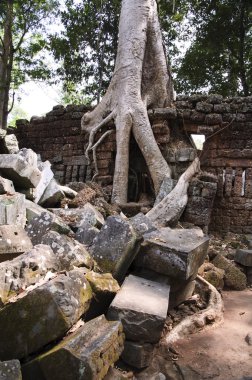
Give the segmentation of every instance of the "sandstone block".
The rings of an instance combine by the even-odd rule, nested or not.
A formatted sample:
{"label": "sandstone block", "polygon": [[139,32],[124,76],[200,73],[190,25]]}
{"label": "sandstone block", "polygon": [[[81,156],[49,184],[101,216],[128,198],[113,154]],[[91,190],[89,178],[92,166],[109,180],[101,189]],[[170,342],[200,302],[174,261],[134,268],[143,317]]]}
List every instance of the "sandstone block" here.
{"label": "sandstone block", "polygon": [[154,348],[152,344],[147,343],[143,343],[128,341],[126,340],[124,344],[124,349],[122,355],[122,357],[123,361],[133,367],[140,369],[144,368],[150,365],[153,355],[153,350]]}
{"label": "sandstone block", "polygon": [[23,367],[23,380],[99,380],[103,379],[110,367],[118,360],[123,348],[123,336],[121,323],[117,321],[113,322],[107,321],[103,315],[88,322],[74,333],[70,335],[52,349],[39,356],[33,360],[27,363]]}
{"label": "sandstone block", "polygon": [[3,140],[2,139],[0,146],[1,144],[1,151],[4,153],[10,154],[14,154],[18,153],[19,149],[18,142],[16,136],[13,134],[9,134],[11,135],[6,135]]}
{"label": "sandstone block", "polygon": [[25,226],[26,220],[25,195],[18,193],[16,193],[12,195],[7,194],[1,195],[0,196],[0,225],[19,225],[23,227]]}
{"label": "sandstone block", "polygon": [[40,181],[41,175],[40,171],[37,167],[37,157],[35,153],[30,149],[25,149],[16,154],[0,154],[0,172],[7,178],[13,181],[14,185],[18,188],[22,188],[26,189],[32,187],[36,187]]}
{"label": "sandstone block", "polygon": [[29,251],[24,253],[10,261],[7,261],[0,263],[0,302],[4,304],[8,301],[8,299],[21,292],[29,286],[35,284],[50,271],[55,272],[59,271],[59,264],[55,255],[49,246],[42,245],[38,245]]}
{"label": "sandstone block", "polygon": [[75,270],[65,274],[61,274],[51,280],[16,298],[15,302],[7,304],[4,308],[0,310],[0,360],[9,360],[15,358],[21,359],[41,349],[50,342],[63,337],[67,330],[75,324],[81,316],[88,309],[92,296],[92,292],[90,287],[83,274],[80,270]]}
{"label": "sandstone block", "polygon": [[216,267],[224,270],[225,272],[224,280],[225,286],[226,286],[231,289],[238,290],[242,290],[246,288],[246,275],[230,261],[221,255],[219,253],[214,259],[212,262]]}
{"label": "sandstone block", "polygon": [[184,280],[197,276],[199,266],[203,264],[206,256],[209,242],[209,238],[203,235],[202,231],[199,229],[177,229],[173,230],[169,228],[161,228],[159,230],[145,234],[141,248],[136,260],[136,265],[140,267],[146,268],[171,277]]}
{"label": "sandstone block", "polygon": [[82,227],[78,228],[78,229],[75,235],[76,240],[85,245],[86,246],[92,246],[93,242],[95,238],[99,233],[100,232],[97,228],[92,226],[88,223],[84,224],[82,224]]}
{"label": "sandstone block", "polygon": [[236,262],[243,265],[244,266],[248,267],[252,267],[252,249],[237,249],[235,256],[235,258],[234,258]]}
{"label": "sandstone block", "polygon": [[41,172],[41,177],[40,181],[36,187],[35,189],[34,198],[34,202],[37,203],[39,202],[42,196],[50,182],[53,179],[54,175],[51,169],[51,165],[49,161],[44,161],[46,162],[40,162],[38,165],[38,167]]}
{"label": "sandstone block", "polygon": [[33,246],[31,241],[27,234],[22,227],[14,225],[0,225],[0,260],[3,261],[14,257],[18,255],[31,249]]}
{"label": "sandstone block", "polygon": [[14,186],[12,181],[11,181],[0,176],[0,192],[1,196],[3,194],[9,193],[7,194],[13,195],[15,192]]}
{"label": "sandstone block", "polygon": [[130,223],[126,220],[118,216],[111,216],[107,218],[106,222],[99,233],[94,240],[91,253],[94,259],[101,268],[103,272],[110,272],[117,280],[122,279],[133,260],[137,252],[136,247],[136,235]]}
{"label": "sandstone block", "polygon": [[170,287],[168,285],[144,279],[130,274],[125,280],[120,290],[115,297],[109,308],[107,316],[111,320],[121,320],[127,340],[155,343],[159,341],[164,325],[168,309]]}
{"label": "sandstone block", "polygon": [[60,270],[68,270],[72,269],[76,267],[84,266],[88,268],[92,268],[94,263],[92,258],[84,246],[77,241],[66,236],[62,235],[55,231],[50,231],[42,237],[41,242],[43,244],[50,246],[56,257]]}
{"label": "sandstone block", "polygon": [[0,362],[0,379],[3,380],[22,380],[22,376],[20,362],[17,360],[9,360],[11,361]]}
{"label": "sandstone block", "polygon": [[59,205],[61,201],[65,196],[63,191],[62,191],[54,178],[52,178],[45,190],[39,201],[39,204],[44,206],[42,207],[54,207]]}
{"label": "sandstone block", "polygon": [[40,244],[44,235],[51,230],[54,231],[58,232],[62,234],[67,234],[71,231],[69,227],[65,224],[63,222],[60,218],[53,214],[45,211],[40,216],[36,217],[33,218],[27,226],[26,229],[27,233],[31,240],[34,245],[39,244]]}

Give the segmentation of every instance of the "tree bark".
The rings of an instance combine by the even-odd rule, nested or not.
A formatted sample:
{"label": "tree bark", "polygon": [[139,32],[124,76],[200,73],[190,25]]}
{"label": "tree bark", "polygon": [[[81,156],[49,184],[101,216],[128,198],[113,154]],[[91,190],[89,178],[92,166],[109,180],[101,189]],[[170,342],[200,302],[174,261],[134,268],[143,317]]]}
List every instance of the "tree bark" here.
{"label": "tree bark", "polygon": [[13,55],[14,53],[13,48],[12,37],[13,15],[13,0],[8,0],[6,10],[6,17],[4,25],[4,34],[3,38],[1,42],[2,44],[0,58],[0,128],[6,129],[7,127],[8,109],[9,95],[11,80],[11,74],[13,63]]}
{"label": "tree bark", "polygon": [[[163,48],[162,41],[155,0],[123,0],[119,28],[119,34],[118,49],[114,73],[107,92],[95,110],[90,113],[85,114],[82,120],[82,129],[89,132],[94,131],[99,124],[102,128],[107,123],[103,121],[109,114],[115,123],[116,129],[117,155],[116,153],[112,201],[118,203],[127,203],[129,156],[129,140],[132,133],[146,161],[153,183],[156,194],[165,176],[170,176],[171,172],[167,163],[163,157],[157,144],[148,118],[147,109],[151,108],[170,106],[172,102],[171,93],[171,78],[169,77],[166,59]],[[87,154],[91,146],[90,144]]]}

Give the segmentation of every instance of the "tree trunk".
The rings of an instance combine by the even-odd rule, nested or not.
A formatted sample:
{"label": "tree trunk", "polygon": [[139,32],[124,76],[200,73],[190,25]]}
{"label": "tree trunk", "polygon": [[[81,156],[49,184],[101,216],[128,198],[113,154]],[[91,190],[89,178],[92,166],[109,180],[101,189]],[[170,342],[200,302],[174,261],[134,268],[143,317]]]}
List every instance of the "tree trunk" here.
{"label": "tree trunk", "polygon": [[7,127],[8,109],[9,95],[11,79],[11,74],[13,63],[13,51],[12,36],[13,14],[13,0],[8,0],[6,8],[6,17],[4,25],[4,34],[2,42],[1,52],[0,57],[0,128],[6,129]]}
{"label": "tree trunk", "polygon": [[116,155],[112,197],[112,202],[123,204],[127,203],[128,176],[129,166],[129,144],[132,133],[144,157],[154,186],[156,195],[165,176],[170,177],[171,171],[166,161],[163,157],[157,144],[148,118],[147,109],[170,106],[172,105],[172,84],[163,47],[160,27],[158,19],[156,0],[123,0],[120,19],[118,48],[115,69],[110,85],[103,99],[93,111],[85,114],[82,119],[82,130],[90,132],[89,143],[86,153],[87,158],[94,142],[95,133],[106,125],[113,119],[116,127],[116,137],[117,151]]}

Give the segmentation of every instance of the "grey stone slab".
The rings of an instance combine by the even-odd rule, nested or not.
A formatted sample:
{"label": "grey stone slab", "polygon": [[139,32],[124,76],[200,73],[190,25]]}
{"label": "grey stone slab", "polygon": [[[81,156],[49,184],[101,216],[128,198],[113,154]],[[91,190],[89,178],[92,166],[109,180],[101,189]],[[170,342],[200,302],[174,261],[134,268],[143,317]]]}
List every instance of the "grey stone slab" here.
{"label": "grey stone slab", "polygon": [[19,149],[18,142],[16,136],[13,134],[8,134],[10,135],[6,135],[4,139],[4,153],[11,154],[13,154],[18,153]]}
{"label": "grey stone slab", "polygon": [[252,267],[252,249],[237,249],[235,255],[234,260],[238,263],[243,265],[244,266],[248,267]]}
{"label": "grey stone slab", "polygon": [[152,223],[148,217],[142,213],[139,213],[129,219],[137,235],[137,238],[141,239],[146,232],[148,232],[156,230],[156,228]]}
{"label": "grey stone slab", "polygon": [[99,233],[100,232],[97,228],[92,226],[88,223],[84,224],[82,224],[82,227],[78,228],[75,234],[75,239],[86,246],[91,247],[95,238]]}
{"label": "grey stone slab", "polygon": [[146,268],[168,276],[183,280],[186,280],[197,275],[198,269],[203,263],[207,254],[209,242],[209,237],[203,235],[203,232],[199,229],[171,229],[167,227],[144,235],[144,240],[136,260],[136,265],[140,267]]}
{"label": "grey stone slab", "polygon": [[51,169],[51,165],[49,161],[44,161],[46,162],[40,162],[38,166],[38,167],[41,172],[41,177],[40,181],[36,187],[34,193],[34,202],[37,203],[39,202],[47,187],[52,179],[53,179],[54,175]]}
{"label": "grey stone slab", "polygon": [[43,244],[50,246],[54,253],[58,262],[60,270],[68,270],[72,269],[76,267],[84,266],[88,268],[93,268],[94,263],[92,258],[84,246],[77,241],[66,236],[62,235],[55,231],[50,231],[42,237],[41,242]]}
{"label": "grey stone slab", "polygon": [[91,288],[86,280],[82,271],[79,269],[58,276],[50,281],[36,287],[28,292],[27,291],[15,298],[15,302],[8,303],[4,308],[0,310],[0,360],[9,360],[15,358],[19,359],[27,357],[30,354],[42,349],[47,344],[63,337],[66,332],[76,323],[84,312],[88,309],[92,296]]}
{"label": "grey stone slab", "polygon": [[247,267],[246,275],[247,277],[247,281],[248,285],[252,285],[252,267]]}
{"label": "grey stone slab", "polygon": [[13,195],[15,192],[14,186],[12,181],[9,180],[0,176],[0,195],[8,193],[8,194]]}
{"label": "grey stone slab", "polygon": [[100,228],[105,223],[103,215],[93,206],[89,203],[85,203],[84,207],[73,209],[68,209],[56,208],[50,209],[53,213],[59,216],[74,229],[77,229],[88,224],[91,226]]}
{"label": "grey stone slab", "polygon": [[[49,212],[51,211],[46,210],[42,207],[31,201],[27,199],[25,200],[26,214],[26,218],[28,223],[35,217],[39,217],[42,213],[46,212],[52,216],[53,218],[53,213]],[[63,221],[62,222],[63,224]]]}
{"label": "grey stone slab", "polygon": [[2,255],[9,254],[20,254],[29,250],[33,247],[32,243],[30,239],[25,231],[22,227],[15,225],[1,225],[0,228],[0,260]]}
{"label": "grey stone slab", "polygon": [[53,214],[46,211],[39,216],[33,218],[27,226],[26,229],[27,233],[31,240],[34,245],[39,244],[41,243],[42,239],[43,236],[51,230],[54,231],[58,232],[62,234],[68,234],[71,230],[60,218]]}
{"label": "grey stone slab", "polygon": [[64,193],[60,188],[60,187],[54,178],[52,178],[45,190],[38,203],[44,207],[57,207],[64,198],[65,197]]}
{"label": "grey stone slab", "polygon": [[137,248],[136,244],[137,238],[132,226],[128,221],[119,216],[111,216],[107,218],[106,222],[99,233],[94,240],[91,253],[95,261],[96,261],[103,272],[110,272],[118,280],[122,279],[135,257],[137,252]]}
{"label": "grey stone slab", "polygon": [[8,300],[8,299],[21,292],[29,286],[35,284],[43,278],[49,271],[54,272],[61,270],[59,263],[56,256],[51,249],[51,248],[45,245],[38,245],[30,250],[9,261],[7,261],[0,263],[0,303],[5,304]]}
{"label": "grey stone slab", "polygon": [[27,363],[23,367],[23,376],[24,380],[88,380],[99,380],[103,379],[110,367],[118,360],[123,348],[123,336],[121,323],[117,321],[113,322],[107,321],[103,315],[88,322],[74,333],[70,335],[49,351],[44,353],[33,360]]}
{"label": "grey stone slab", "polygon": [[163,329],[167,314],[168,308],[170,287],[167,285],[141,278],[130,274],[125,280],[120,290],[114,299],[109,308],[107,316],[109,320],[119,320],[122,322],[125,335],[127,340],[155,343],[159,341]]}
{"label": "grey stone slab", "polygon": [[20,362],[17,360],[9,360],[11,361],[0,362],[0,379],[3,380],[22,380],[22,376]]}
{"label": "grey stone slab", "polygon": [[154,346],[152,345],[153,344],[128,341],[126,340],[124,344],[124,350],[121,356],[124,362],[133,367],[140,369],[144,368],[150,365],[153,355]]}
{"label": "grey stone slab", "polygon": [[0,225],[19,225],[23,227],[25,226],[26,222],[25,195],[18,193],[16,193],[11,195],[7,194],[0,195]]}
{"label": "grey stone slab", "polygon": [[26,150],[22,150],[17,154],[0,154],[0,171],[3,176],[13,181],[15,187],[20,188],[27,189],[31,187],[36,187],[39,182],[41,177],[41,173],[37,167],[37,156],[32,150],[28,149]]}

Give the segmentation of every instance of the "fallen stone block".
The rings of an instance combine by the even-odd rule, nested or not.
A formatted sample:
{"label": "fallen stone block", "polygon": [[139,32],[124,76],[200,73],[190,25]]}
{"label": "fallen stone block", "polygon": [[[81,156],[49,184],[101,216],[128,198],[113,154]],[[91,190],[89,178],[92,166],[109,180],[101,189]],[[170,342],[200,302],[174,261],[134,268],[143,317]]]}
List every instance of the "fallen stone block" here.
{"label": "fallen stone block", "polygon": [[86,323],[74,333],[70,335],[52,349],[44,353],[33,360],[25,364],[22,369],[24,380],[53,380],[102,380],[110,368],[118,359],[123,349],[123,343],[124,339],[122,331],[122,327],[120,322],[108,322],[103,315]]}
{"label": "fallen stone block", "polygon": [[247,277],[247,281],[248,285],[252,285],[252,269],[251,267],[247,267],[246,275]]}
{"label": "fallen stone block", "polygon": [[144,235],[144,242],[143,242],[139,253],[135,262],[137,266],[152,270],[158,273],[173,277],[177,279],[186,280],[190,278],[196,277],[199,268],[203,263],[207,254],[209,242],[209,238],[203,235],[202,231],[199,229],[176,229],[174,230],[167,227],[148,233]]}
{"label": "fallen stone block", "polygon": [[11,361],[0,362],[0,379],[3,380],[22,380],[22,376],[20,362],[17,360],[9,360]]}
{"label": "fallen stone block", "polygon": [[5,261],[0,264],[0,303],[5,304],[8,300],[16,294],[18,294],[25,290],[28,286],[36,284],[39,281],[49,272],[56,272],[60,270],[59,264],[57,258],[51,249],[51,248],[45,245],[37,245],[32,249],[17,257],[10,261]]}
{"label": "fallen stone block", "polygon": [[122,279],[137,253],[138,248],[136,244],[137,238],[132,226],[128,221],[118,216],[111,216],[107,218],[106,222],[99,233],[94,240],[91,253],[93,257],[103,272],[110,272],[118,280]]}
{"label": "fallen stone block", "polygon": [[83,208],[71,209],[53,209],[49,210],[51,211],[55,214],[60,217],[68,224],[69,224],[72,229],[75,230],[87,224],[94,227],[103,227],[101,226],[105,223],[103,215],[93,206],[89,203],[86,203]]}
{"label": "fallen stone block", "polygon": [[84,224],[82,224],[82,227],[78,228],[75,235],[75,239],[86,246],[90,247],[93,243],[95,238],[99,233],[100,232],[97,228],[92,226],[88,223]]}
{"label": "fallen stone block", "polygon": [[156,228],[152,223],[148,217],[142,213],[138,213],[138,214],[131,218],[130,217],[130,222],[132,225],[136,234],[138,239],[141,239],[145,233],[150,232],[156,230]]}
{"label": "fallen stone block", "polygon": [[44,161],[46,162],[40,162],[38,165],[38,167],[41,172],[41,177],[40,181],[36,187],[34,191],[34,202],[37,203],[39,202],[41,198],[49,184],[52,179],[53,179],[54,175],[51,169],[51,165],[49,161]]}
{"label": "fallen stone block", "polygon": [[18,154],[0,154],[0,171],[3,176],[13,181],[15,187],[24,189],[28,189],[31,187],[36,187],[39,183],[41,177],[41,173],[37,167],[37,155],[30,149],[20,150]]}
{"label": "fallen stone block", "polygon": [[16,136],[13,134],[9,134],[11,135],[7,135],[1,140],[0,145],[0,151],[3,153],[11,154],[15,154],[18,153],[19,149],[18,142]]}
{"label": "fallen stone block", "polygon": [[154,346],[151,344],[147,343],[143,343],[128,341],[126,340],[124,344],[124,348],[123,352],[121,356],[124,362],[133,367],[140,369],[144,368],[150,365],[153,356],[153,352]]}
{"label": "fallen stone block", "polygon": [[108,310],[107,316],[109,320],[120,320],[122,323],[125,335],[127,340],[155,343],[159,342],[166,318],[168,309],[170,287],[167,285],[145,279],[131,275],[129,275],[125,280],[120,290],[116,295]]}
{"label": "fallen stone block", "polygon": [[5,194],[0,196],[0,225],[19,225],[23,227],[25,226],[26,222],[25,195],[18,193],[16,193],[12,195]]}
{"label": "fallen stone block", "polygon": [[[25,200],[26,214],[26,218],[28,223],[35,217],[40,217],[42,213],[46,212],[52,216],[52,218],[54,214],[35,203],[27,199]],[[63,221],[62,222],[63,224]]]}
{"label": "fallen stone block", "polygon": [[15,358],[19,359],[27,357],[30,354],[42,349],[47,344],[57,339],[62,338],[69,328],[71,328],[88,309],[92,296],[92,291],[81,270],[79,269],[58,276],[50,281],[36,287],[32,291],[27,291],[15,298],[15,302],[11,302],[0,310],[0,360],[9,360]]}
{"label": "fallen stone block", "polygon": [[252,267],[252,250],[246,249],[237,249],[236,252],[234,259],[236,262],[246,267]]}
{"label": "fallen stone block", "polygon": [[24,229],[22,227],[15,225],[0,225],[0,260],[3,261],[13,258],[31,249],[33,246],[31,241]]}
{"label": "fallen stone block", "polygon": [[63,234],[67,234],[72,231],[71,230],[60,218],[53,214],[45,211],[40,216],[36,217],[33,218],[27,226],[26,229],[27,233],[31,240],[34,245],[39,244],[40,244],[44,235],[51,230]]}
{"label": "fallen stone block", "polygon": [[221,255],[219,253],[214,259],[212,262],[216,267],[224,270],[225,271],[224,280],[225,286],[231,289],[238,290],[242,290],[246,288],[246,275],[230,261]]}
{"label": "fallen stone block", "polygon": [[211,284],[217,289],[223,289],[224,285],[224,279],[225,271],[222,269],[216,267],[211,263],[204,263],[199,269],[199,275],[201,276],[207,281]]}
{"label": "fallen stone block", "polygon": [[11,181],[0,176],[0,194],[6,194],[13,195],[15,192],[14,186],[12,181]]}
{"label": "fallen stone block", "polygon": [[49,183],[40,199],[38,203],[44,207],[55,207],[59,205],[61,201],[62,200],[63,200],[65,196],[63,191],[62,191],[54,178],[49,182]]}
{"label": "fallen stone block", "polygon": [[70,270],[76,267],[84,266],[88,268],[93,268],[94,263],[92,258],[83,245],[76,241],[64,235],[62,235],[55,231],[50,231],[42,237],[41,242],[43,244],[50,246],[56,257],[58,264],[60,270]]}

